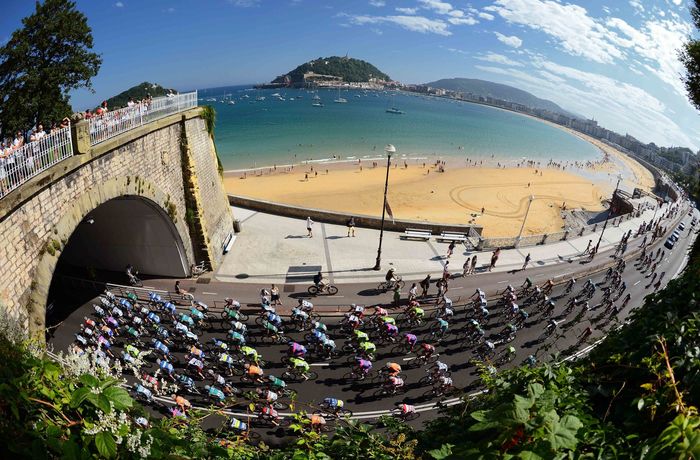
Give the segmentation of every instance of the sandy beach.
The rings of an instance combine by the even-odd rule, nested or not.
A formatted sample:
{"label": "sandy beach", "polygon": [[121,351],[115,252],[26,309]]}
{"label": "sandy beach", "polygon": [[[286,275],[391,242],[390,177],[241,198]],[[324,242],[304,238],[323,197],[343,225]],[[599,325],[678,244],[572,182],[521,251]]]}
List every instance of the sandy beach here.
{"label": "sandy beach", "polygon": [[[556,169],[544,169],[535,174],[535,168],[456,168],[440,173],[433,167],[412,164],[405,169],[402,164],[398,167],[391,166],[388,199],[395,218],[450,223],[475,223],[484,227],[484,236],[515,236],[520,228],[531,193],[534,197],[523,235],[561,231],[565,224],[559,213],[564,202],[569,209],[601,210],[602,191],[598,186],[574,174]],[[292,171],[254,176],[249,175],[244,179],[239,175],[225,177],[225,189],[234,194],[307,207],[332,210],[354,214],[381,215],[381,210],[385,168],[381,166],[374,168],[369,163],[360,170],[359,165],[347,167],[311,171],[311,166],[295,167]]]}

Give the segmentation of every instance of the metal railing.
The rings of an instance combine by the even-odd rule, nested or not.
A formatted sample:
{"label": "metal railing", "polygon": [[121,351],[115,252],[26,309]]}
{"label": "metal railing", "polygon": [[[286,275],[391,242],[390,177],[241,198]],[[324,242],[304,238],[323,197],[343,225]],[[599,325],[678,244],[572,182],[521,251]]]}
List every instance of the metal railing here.
{"label": "metal railing", "polygon": [[31,142],[12,152],[7,156],[2,156],[0,151],[0,198],[4,196],[24,183],[57,163],[73,155],[73,151],[70,126],[47,135],[36,141]]}
{"label": "metal railing", "polygon": [[89,128],[91,145],[96,145],[113,137],[140,126],[175,113],[192,108],[197,107],[197,91],[188,93],[178,94],[171,97],[154,98],[149,104],[140,104],[107,112],[102,115],[89,119]]}

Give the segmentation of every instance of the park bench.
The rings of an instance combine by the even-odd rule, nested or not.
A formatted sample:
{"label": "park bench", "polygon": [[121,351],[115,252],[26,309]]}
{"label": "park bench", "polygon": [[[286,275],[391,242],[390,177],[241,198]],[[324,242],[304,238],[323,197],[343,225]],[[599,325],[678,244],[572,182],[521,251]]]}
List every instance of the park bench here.
{"label": "park bench", "polygon": [[442,241],[466,242],[468,237],[464,233],[446,232],[442,232],[438,238],[437,236],[437,240]]}
{"label": "park bench", "polygon": [[417,229],[411,228],[407,228],[404,232],[403,239],[419,239],[427,241],[432,237],[432,232],[429,230]]}

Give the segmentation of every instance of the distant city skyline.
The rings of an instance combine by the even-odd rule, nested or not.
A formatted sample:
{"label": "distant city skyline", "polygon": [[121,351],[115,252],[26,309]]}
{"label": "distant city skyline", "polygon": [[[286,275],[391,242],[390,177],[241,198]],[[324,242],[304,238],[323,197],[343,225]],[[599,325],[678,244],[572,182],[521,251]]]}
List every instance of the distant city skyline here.
{"label": "distant city skyline", "polygon": [[[403,83],[422,83],[449,77],[479,78],[512,85],[559,104],[562,108],[594,119],[607,128],[664,146],[687,146],[697,151],[700,147],[700,116],[687,100],[680,76],[684,69],[676,56],[686,37],[694,33],[687,4],[684,0],[631,1],[499,0],[477,1],[400,0],[363,0],[348,2],[301,0],[204,0],[195,3],[183,0],[121,1],[77,1],[77,8],[85,13],[93,30],[96,51],[103,55],[103,67],[93,82],[95,94],[82,90],[72,93],[71,102],[75,110],[84,110],[140,82],[149,81],[182,90],[264,82],[318,56],[346,55],[367,61]],[[33,10],[34,2],[10,0],[3,5],[0,40],[3,44]]]}

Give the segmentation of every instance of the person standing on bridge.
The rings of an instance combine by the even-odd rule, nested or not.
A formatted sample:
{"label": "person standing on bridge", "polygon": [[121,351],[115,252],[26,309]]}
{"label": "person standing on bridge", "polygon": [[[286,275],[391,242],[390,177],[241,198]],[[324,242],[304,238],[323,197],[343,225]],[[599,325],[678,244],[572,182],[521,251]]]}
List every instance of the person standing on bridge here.
{"label": "person standing on bridge", "polygon": [[308,232],[307,236],[309,237],[313,237],[312,228],[314,221],[309,217],[307,217],[306,224],[307,232]]}

